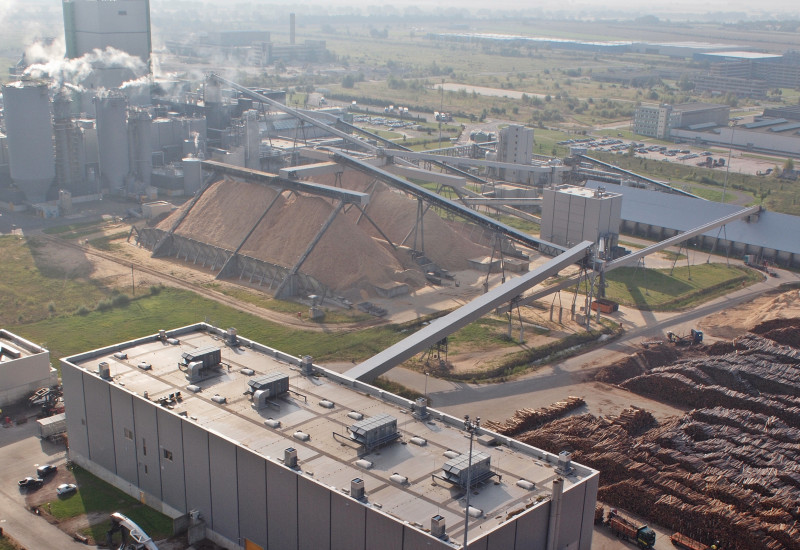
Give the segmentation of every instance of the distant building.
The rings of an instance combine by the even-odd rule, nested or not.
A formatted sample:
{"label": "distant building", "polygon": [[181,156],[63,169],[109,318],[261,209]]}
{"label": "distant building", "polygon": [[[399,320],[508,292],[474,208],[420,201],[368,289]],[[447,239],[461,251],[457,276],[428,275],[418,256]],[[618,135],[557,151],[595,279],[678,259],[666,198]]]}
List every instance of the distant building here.
{"label": "distant building", "polygon": [[708,74],[693,79],[696,91],[717,94],[733,94],[739,97],[761,98],[766,97],[768,89],[781,88],[800,88],[800,52],[790,51],[782,55],[742,51],[732,52],[708,52],[695,55],[695,60],[709,62],[711,66]]}
{"label": "distant building", "polygon": [[699,125],[724,126],[728,124],[730,113],[730,109],[727,105],[702,103],[686,103],[672,106],[668,104],[656,105],[642,105],[635,111],[633,130],[635,134],[661,139],[669,139],[672,130],[678,128],[691,128]]}
{"label": "distant building", "polygon": [[[533,128],[529,128],[521,125],[513,124],[504,128],[499,131],[499,142],[497,148],[497,160],[501,162],[530,165],[532,160],[534,141],[534,132]],[[506,181],[516,182],[520,182],[524,172],[502,168],[500,170],[500,178]]]}
{"label": "distant building", "polygon": [[149,66],[152,49],[150,22],[150,0],[63,0],[63,9],[65,30],[66,52],[67,58],[78,58],[96,49],[102,50],[111,47],[137,57]]}

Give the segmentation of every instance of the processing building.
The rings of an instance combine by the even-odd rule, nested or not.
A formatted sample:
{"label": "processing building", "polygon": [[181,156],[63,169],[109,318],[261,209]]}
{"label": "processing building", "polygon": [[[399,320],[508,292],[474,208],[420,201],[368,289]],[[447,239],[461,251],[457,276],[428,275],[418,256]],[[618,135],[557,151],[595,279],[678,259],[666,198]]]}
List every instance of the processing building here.
{"label": "processing building", "polygon": [[71,58],[78,58],[97,49],[103,50],[108,47],[125,52],[140,59],[144,64],[149,64],[152,50],[149,0],[63,0],[63,8],[66,48],[66,57]]}
{"label": "processing building", "polygon": [[58,383],[57,371],[51,367],[49,351],[19,336],[4,329],[0,329],[0,406],[17,402],[21,399],[28,397],[36,390],[42,387],[51,387]]}
{"label": "processing building", "polygon": [[599,472],[571,462],[569,452],[557,456],[479,428],[470,456],[471,441],[463,421],[363,383],[312,364],[310,356],[300,359],[206,324],[196,324],[77,355],[61,360],[71,460],[181,523],[191,523],[190,534],[204,526],[203,536],[232,549],[384,549],[459,548],[468,526],[469,549],[590,549]]}

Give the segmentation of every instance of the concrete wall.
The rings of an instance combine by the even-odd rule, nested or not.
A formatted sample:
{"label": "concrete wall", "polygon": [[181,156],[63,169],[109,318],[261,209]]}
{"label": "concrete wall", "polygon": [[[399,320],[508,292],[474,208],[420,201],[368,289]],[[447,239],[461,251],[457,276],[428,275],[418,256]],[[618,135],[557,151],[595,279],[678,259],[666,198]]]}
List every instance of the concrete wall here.
{"label": "concrete wall", "polygon": [[[6,343],[26,355],[16,359],[11,359],[5,355],[0,363],[0,406],[16,402],[28,397],[37,389],[41,387],[47,387],[57,384],[57,375],[55,369],[51,368],[49,352],[7,331],[1,330],[0,335]],[[4,342],[0,341],[0,346]]]}

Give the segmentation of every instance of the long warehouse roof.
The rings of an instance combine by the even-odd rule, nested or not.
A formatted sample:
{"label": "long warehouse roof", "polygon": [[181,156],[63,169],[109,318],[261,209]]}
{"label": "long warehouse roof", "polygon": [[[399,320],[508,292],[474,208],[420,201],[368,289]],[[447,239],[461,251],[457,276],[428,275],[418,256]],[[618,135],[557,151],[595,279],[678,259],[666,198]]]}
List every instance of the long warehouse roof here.
{"label": "long warehouse roof", "polygon": [[[740,205],[726,204],[672,194],[623,186],[590,180],[585,186],[592,188],[604,187],[609,191],[623,195],[621,216],[623,220],[683,231],[689,230],[742,209]],[[767,211],[760,213],[758,222],[734,221],[728,224],[723,232],[716,230],[709,231],[706,235],[764,248],[800,254],[800,217]]]}

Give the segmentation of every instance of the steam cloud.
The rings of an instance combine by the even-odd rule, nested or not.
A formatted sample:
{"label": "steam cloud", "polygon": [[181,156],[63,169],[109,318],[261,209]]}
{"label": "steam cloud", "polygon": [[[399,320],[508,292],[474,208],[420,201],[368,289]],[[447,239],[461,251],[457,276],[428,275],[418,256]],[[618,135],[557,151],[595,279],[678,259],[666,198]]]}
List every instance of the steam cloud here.
{"label": "steam cloud", "polygon": [[92,73],[97,68],[105,68],[128,69],[137,75],[144,74],[148,71],[145,63],[139,58],[108,46],[105,50],[96,49],[76,59],[63,59],[63,49],[60,57],[54,54],[53,48],[39,44],[25,52],[31,64],[24,73],[34,78],[52,78],[54,88],[60,88],[69,84],[79,87]]}

